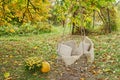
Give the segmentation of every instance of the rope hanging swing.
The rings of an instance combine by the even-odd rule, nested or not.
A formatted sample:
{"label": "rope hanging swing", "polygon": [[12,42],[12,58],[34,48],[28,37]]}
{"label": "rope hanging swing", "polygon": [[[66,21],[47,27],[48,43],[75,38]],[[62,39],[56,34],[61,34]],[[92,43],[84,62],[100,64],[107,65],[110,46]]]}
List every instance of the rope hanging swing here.
{"label": "rope hanging swing", "polygon": [[[81,56],[85,54],[85,55],[87,58],[87,62],[91,62],[91,64],[94,60],[94,45],[91,39],[85,35],[85,28],[83,27],[82,26],[80,32],[81,30],[81,40],[83,40],[79,43],[78,47],[75,41],[73,40],[66,41],[64,42],[58,43],[57,52],[59,56],[64,62],[66,66],[71,65],[76,62],[80,57],[81,59]],[[64,36],[64,33],[63,34]]]}

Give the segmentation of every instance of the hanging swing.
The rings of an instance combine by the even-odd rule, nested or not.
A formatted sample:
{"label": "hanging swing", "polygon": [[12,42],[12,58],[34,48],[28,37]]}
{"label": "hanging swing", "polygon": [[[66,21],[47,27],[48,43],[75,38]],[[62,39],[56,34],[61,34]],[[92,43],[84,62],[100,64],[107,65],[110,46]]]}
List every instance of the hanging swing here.
{"label": "hanging swing", "polygon": [[89,37],[85,36],[85,30],[83,26],[83,30],[81,27],[81,33],[83,33],[83,35],[81,35],[81,40],[83,40],[79,43],[78,47],[75,41],[73,40],[66,41],[64,42],[58,43],[57,52],[59,56],[64,62],[66,66],[71,65],[76,62],[79,58],[81,58],[82,55],[85,55],[87,58],[87,62],[91,62],[91,64],[94,60],[94,45],[92,41]]}
{"label": "hanging swing", "polygon": [[94,45],[90,38],[89,38],[86,36],[84,36],[82,41],[80,43],[78,47],[76,43],[74,40],[70,40],[65,42],[59,43],[58,46],[57,51],[60,58],[61,56],[61,58],[65,63],[67,65],[71,65],[72,64],[77,60],[78,60],[84,53],[87,58],[87,62],[91,62],[91,64],[94,60]]}

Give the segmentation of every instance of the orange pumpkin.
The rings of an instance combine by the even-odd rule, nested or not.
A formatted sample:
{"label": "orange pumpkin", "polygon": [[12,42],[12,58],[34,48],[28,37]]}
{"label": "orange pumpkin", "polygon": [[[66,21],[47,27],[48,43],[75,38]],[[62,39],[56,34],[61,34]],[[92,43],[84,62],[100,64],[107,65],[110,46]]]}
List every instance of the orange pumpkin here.
{"label": "orange pumpkin", "polygon": [[50,64],[46,61],[45,61],[41,63],[43,64],[42,65],[41,72],[45,73],[50,71]]}

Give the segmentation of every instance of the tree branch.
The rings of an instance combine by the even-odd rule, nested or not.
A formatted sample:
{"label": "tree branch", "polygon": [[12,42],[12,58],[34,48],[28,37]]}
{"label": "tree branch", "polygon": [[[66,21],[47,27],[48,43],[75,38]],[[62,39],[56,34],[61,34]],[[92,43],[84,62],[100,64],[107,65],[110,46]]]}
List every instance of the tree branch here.
{"label": "tree branch", "polygon": [[101,16],[102,16],[105,22],[107,22],[107,21],[103,13],[102,12],[101,8],[100,10]]}
{"label": "tree branch", "polygon": [[40,8],[36,8],[31,1],[32,0],[29,0],[30,3],[35,11],[38,9]]}
{"label": "tree branch", "polygon": [[100,12],[97,11],[99,16],[103,22],[104,24],[105,22],[105,21],[101,15]]}

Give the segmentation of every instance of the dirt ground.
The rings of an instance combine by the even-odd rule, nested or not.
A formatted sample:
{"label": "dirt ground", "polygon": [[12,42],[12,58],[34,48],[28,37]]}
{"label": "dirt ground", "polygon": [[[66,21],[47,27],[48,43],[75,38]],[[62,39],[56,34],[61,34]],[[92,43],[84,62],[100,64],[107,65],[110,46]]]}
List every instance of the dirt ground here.
{"label": "dirt ground", "polygon": [[57,59],[55,63],[57,63],[52,65],[52,69],[51,72],[53,73],[50,74],[51,80],[100,80],[98,79],[97,78],[94,74],[94,70],[97,70],[97,67],[93,67],[94,62],[93,64],[88,63],[90,64],[87,63],[87,60],[84,54],[82,57],[81,56],[79,60],[78,60],[73,64],[69,66],[65,66],[65,64],[62,60],[58,59],[60,60]]}

